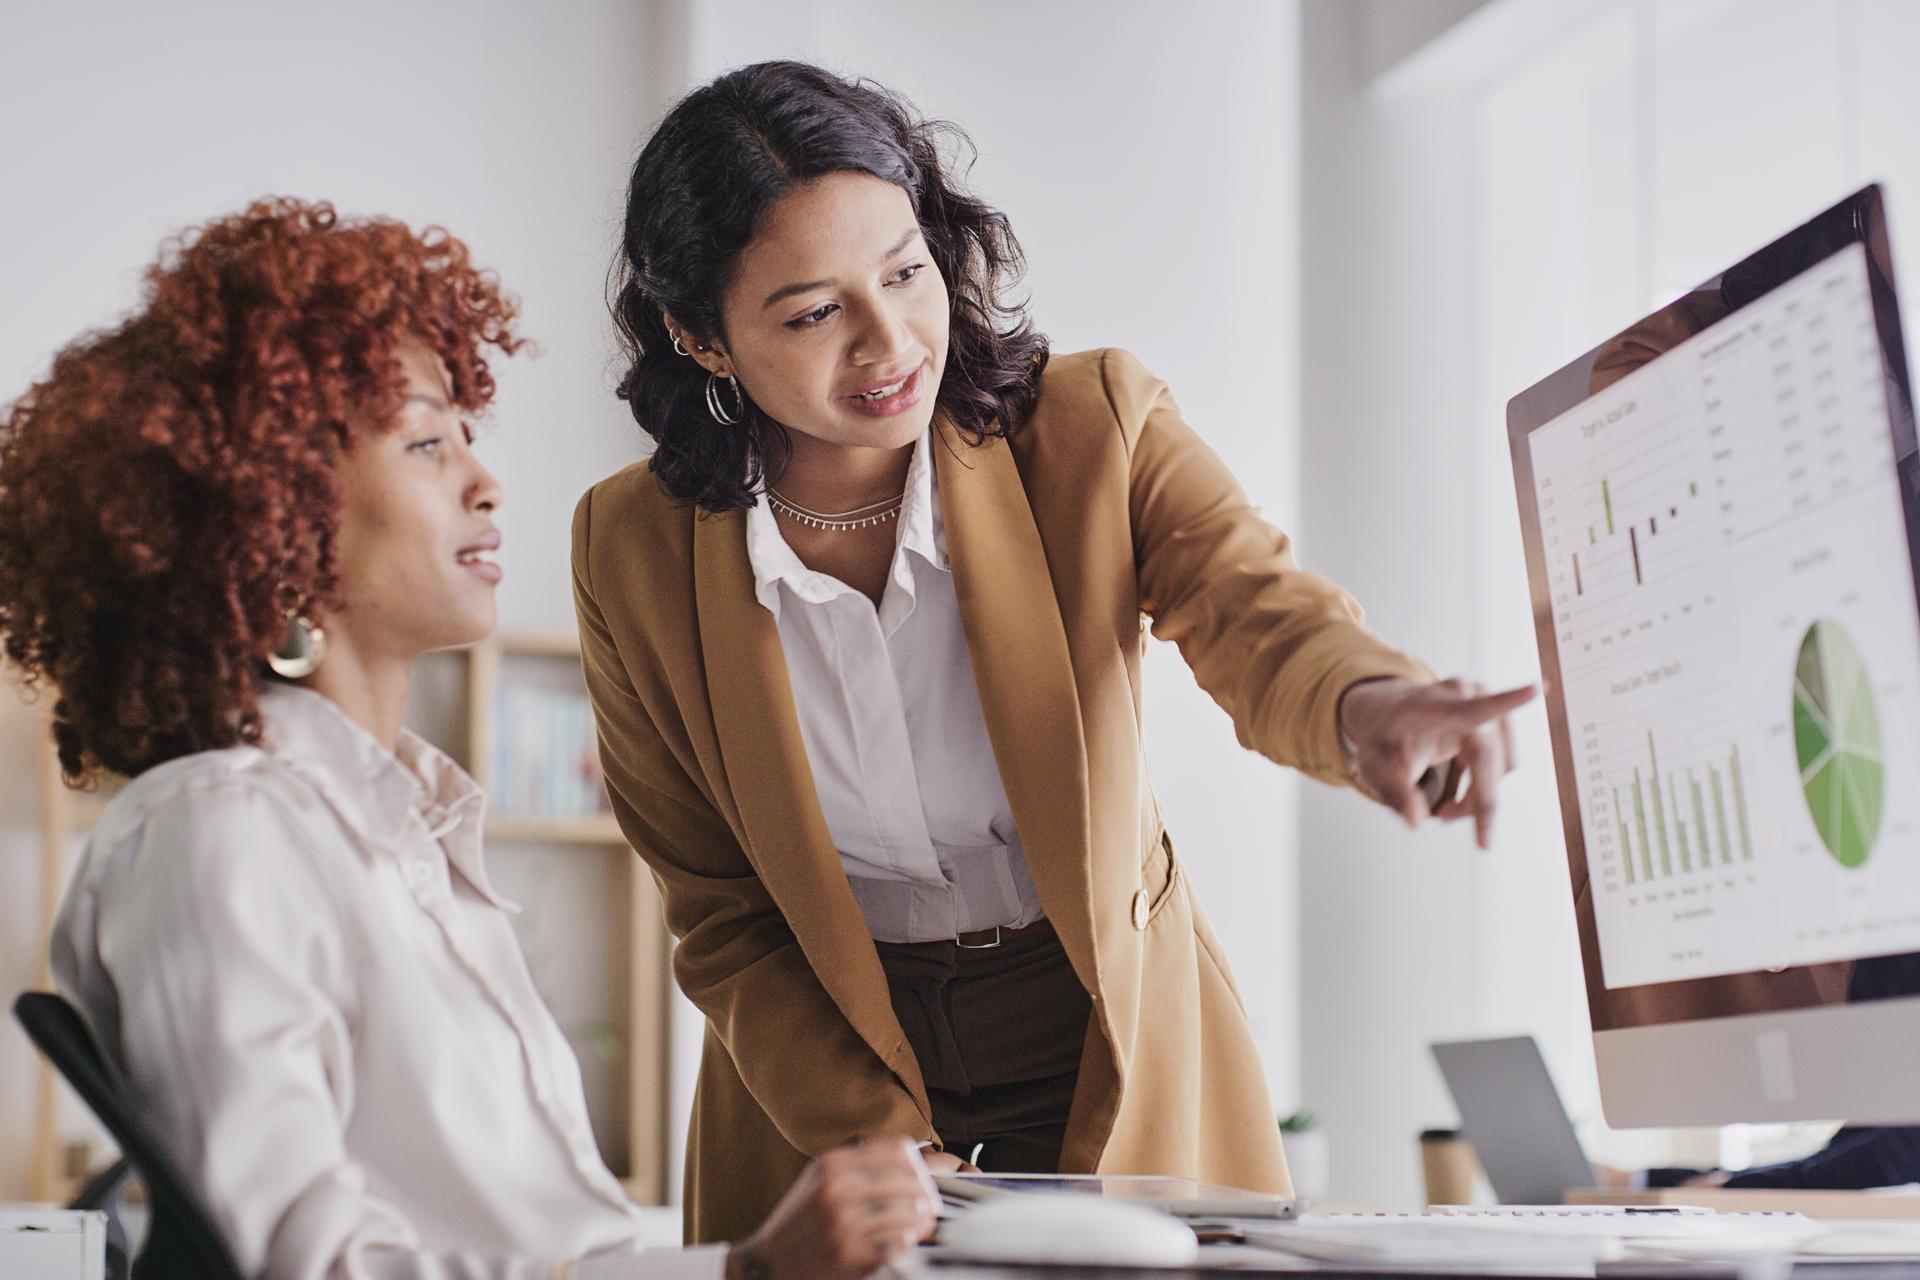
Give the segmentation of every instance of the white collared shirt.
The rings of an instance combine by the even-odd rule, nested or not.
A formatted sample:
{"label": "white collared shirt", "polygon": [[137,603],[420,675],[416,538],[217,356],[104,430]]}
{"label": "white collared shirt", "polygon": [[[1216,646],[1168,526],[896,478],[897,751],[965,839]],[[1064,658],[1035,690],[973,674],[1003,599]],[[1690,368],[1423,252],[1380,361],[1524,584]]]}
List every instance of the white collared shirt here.
{"label": "white collared shirt", "polygon": [[53,931],[55,985],[79,1007],[108,1063],[212,1213],[244,1273],[280,1280],[352,1280],[399,1277],[545,1280],[585,1254],[579,1274],[657,1280],[718,1280],[722,1249],[639,1256],[636,1212],[594,1147],[574,1053],[530,980],[504,901],[489,884],[481,851],[484,796],[448,756],[409,733],[393,754],[319,693],[272,684],[262,691],[263,744],[198,753],[146,771],[115,798],[87,839]]}
{"label": "white collared shirt", "polygon": [[893,943],[937,940],[995,926],[1023,927],[1044,916],[986,731],[947,553],[928,432],[914,449],[886,583],[877,609],[863,593],[831,576],[809,570],[790,548],[764,500],[747,511],[746,538],[758,599],[777,619],[797,714],[825,819],[873,938]]}

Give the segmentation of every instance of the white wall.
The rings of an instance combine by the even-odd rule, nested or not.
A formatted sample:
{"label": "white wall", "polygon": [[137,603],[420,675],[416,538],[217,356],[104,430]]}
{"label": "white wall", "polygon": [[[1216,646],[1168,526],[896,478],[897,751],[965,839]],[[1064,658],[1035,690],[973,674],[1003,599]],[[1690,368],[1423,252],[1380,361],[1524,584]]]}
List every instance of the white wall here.
{"label": "white wall", "polygon": [[[1361,78],[1363,6],[1309,0],[1304,9],[1305,119],[1303,182],[1303,527],[1331,575],[1359,596],[1374,626],[1445,674],[1496,675],[1478,661],[1480,591],[1465,533],[1485,495],[1464,444],[1473,440],[1470,313],[1474,276],[1463,247],[1472,240],[1463,106],[1455,100],[1378,101]],[[1496,853],[1479,856],[1462,827],[1411,833],[1356,795],[1310,788],[1303,795],[1301,836],[1302,1092],[1330,1131],[1334,1199],[1412,1203],[1408,1188],[1417,1131],[1451,1115],[1424,1066],[1426,1038],[1479,1015],[1487,970],[1482,941],[1500,922],[1490,903],[1497,879],[1515,861],[1512,814],[1504,815]]]}
{"label": "white wall", "polygon": [[[8,304],[0,310],[0,399],[12,398],[43,372],[53,351],[84,328],[106,324],[134,302],[137,277],[164,235],[272,192],[333,199],[342,209],[446,224],[525,301],[525,331],[543,341],[544,355],[503,368],[496,429],[481,451],[505,482],[502,619],[510,628],[572,628],[566,557],[571,504],[589,483],[635,456],[637,431],[609,390],[601,292],[624,175],[655,97],[648,8],[614,0],[574,0],[567,4],[337,1],[317,7],[197,1],[164,5],[7,5],[0,21],[9,66],[0,87],[0,272]],[[0,704],[0,995],[37,981],[39,884],[31,718],[5,693]],[[0,1030],[0,1201],[27,1194],[34,1057],[9,1016]]]}
{"label": "white wall", "polygon": [[[686,38],[692,80],[767,57],[801,57],[902,90],[925,112],[960,122],[980,149],[971,185],[1008,214],[1029,255],[1034,314],[1058,351],[1124,345],[1170,382],[1184,410],[1279,525],[1292,527],[1300,505],[1296,470],[1298,29],[1294,6],[1234,0],[1168,6],[1153,0],[1077,4],[990,0],[965,6],[893,0],[717,0],[691,8]],[[1280,1109],[1296,1104],[1295,785],[1293,776],[1239,749],[1227,718],[1197,689],[1172,647],[1155,644],[1148,663],[1150,767],[1181,849],[1236,968]],[[1310,565],[1326,554],[1316,539],[1302,549]]]}
{"label": "white wall", "polygon": [[[1304,528],[1385,629],[1444,667],[1504,681],[1538,672],[1504,431],[1505,399],[1622,326],[1876,176],[1889,180],[1896,257],[1912,295],[1920,234],[1920,155],[1910,136],[1920,97],[1905,55],[1920,35],[1920,6],[1882,0],[1495,0],[1377,76],[1381,13],[1402,3],[1305,0]],[[1757,1134],[1610,1133],[1601,1124],[1544,717],[1535,709],[1521,719],[1522,766],[1504,789],[1499,843],[1489,857],[1472,856],[1460,837],[1410,838],[1343,797],[1309,791],[1302,806],[1302,1090],[1333,1131],[1335,1198],[1404,1205],[1417,1201],[1416,1132],[1455,1118],[1424,1048],[1431,1039],[1529,1032],[1537,1035],[1594,1155],[1607,1160],[1738,1157]]]}

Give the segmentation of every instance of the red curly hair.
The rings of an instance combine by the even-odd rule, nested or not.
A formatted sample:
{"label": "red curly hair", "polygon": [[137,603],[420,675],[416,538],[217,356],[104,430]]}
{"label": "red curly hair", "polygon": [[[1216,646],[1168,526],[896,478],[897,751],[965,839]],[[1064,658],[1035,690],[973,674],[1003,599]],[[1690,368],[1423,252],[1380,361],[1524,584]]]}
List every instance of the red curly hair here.
{"label": "red curly hair", "polygon": [[389,429],[403,397],[396,347],[419,342],[444,360],[457,406],[476,413],[494,396],[487,348],[511,354],[524,343],[513,331],[518,305],[457,239],[434,227],[417,234],[392,219],[344,219],[327,203],[268,199],[168,241],[146,276],[143,306],[115,329],[83,336],[56,355],[49,373],[0,417],[0,639],[29,687],[48,680],[57,690],[52,729],[68,781],[87,782],[103,771],[130,776],[183,754],[259,741],[258,680],[292,613],[338,608],[335,549],[341,498],[335,469],[360,436]]}

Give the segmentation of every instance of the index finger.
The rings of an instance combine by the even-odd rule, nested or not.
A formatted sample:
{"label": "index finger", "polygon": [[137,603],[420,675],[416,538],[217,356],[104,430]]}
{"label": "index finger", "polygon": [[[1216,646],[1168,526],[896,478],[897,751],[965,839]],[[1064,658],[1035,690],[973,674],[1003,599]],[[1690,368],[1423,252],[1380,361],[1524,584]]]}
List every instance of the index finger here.
{"label": "index finger", "polygon": [[1456,715],[1475,725],[1506,715],[1533,700],[1539,694],[1539,686],[1532,683],[1503,691],[1460,699],[1450,710]]}

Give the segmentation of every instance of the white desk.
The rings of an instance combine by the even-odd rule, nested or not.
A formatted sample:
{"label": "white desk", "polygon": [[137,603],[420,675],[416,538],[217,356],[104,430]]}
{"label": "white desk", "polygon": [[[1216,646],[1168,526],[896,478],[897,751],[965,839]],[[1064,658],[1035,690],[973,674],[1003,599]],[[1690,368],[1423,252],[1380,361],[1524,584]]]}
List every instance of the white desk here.
{"label": "white desk", "polygon": [[0,1275],[9,1280],[104,1280],[106,1215],[96,1211],[77,1211],[25,1205],[0,1205]]}

